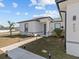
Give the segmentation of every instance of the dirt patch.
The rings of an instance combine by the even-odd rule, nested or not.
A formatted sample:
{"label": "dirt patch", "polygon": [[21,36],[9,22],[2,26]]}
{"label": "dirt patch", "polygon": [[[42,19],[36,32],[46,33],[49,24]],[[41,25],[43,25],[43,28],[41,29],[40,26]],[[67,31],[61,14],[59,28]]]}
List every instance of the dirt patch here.
{"label": "dirt patch", "polygon": [[0,48],[3,47],[7,46],[11,44],[13,44],[19,42],[20,39],[15,38],[17,39],[4,38],[1,38],[0,41]]}
{"label": "dirt patch", "polygon": [[3,54],[3,51],[0,50],[0,54]]}

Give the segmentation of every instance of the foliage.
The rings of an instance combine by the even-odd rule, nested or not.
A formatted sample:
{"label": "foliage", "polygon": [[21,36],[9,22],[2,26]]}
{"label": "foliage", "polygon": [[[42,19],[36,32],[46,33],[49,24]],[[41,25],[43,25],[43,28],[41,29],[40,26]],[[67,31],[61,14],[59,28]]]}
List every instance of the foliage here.
{"label": "foliage", "polygon": [[[45,57],[46,59],[50,59],[48,57],[48,53],[49,51],[51,55],[51,59],[79,59],[79,58],[72,56],[66,54],[64,48],[64,43],[63,45],[64,42],[63,41],[59,43],[58,40],[60,38],[58,38],[51,36],[49,37],[44,37],[34,41],[30,43],[23,45],[27,48],[24,49],[27,50],[35,54]],[[43,50],[47,51],[48,52],[43,52]],[[23,46],[20,47],[23,48]]]}
{"label": "foliage", "polygon": [[8,21],[10,33],[10,36],[12,36],[12,29],[14,29],[14,23],[9,21]]}
{"label": "foliage", "polygon": [[54,31],[56,35],[56,37],[60,38],[62,34],[63,30],[62,30],[59,28],[55,28]]}

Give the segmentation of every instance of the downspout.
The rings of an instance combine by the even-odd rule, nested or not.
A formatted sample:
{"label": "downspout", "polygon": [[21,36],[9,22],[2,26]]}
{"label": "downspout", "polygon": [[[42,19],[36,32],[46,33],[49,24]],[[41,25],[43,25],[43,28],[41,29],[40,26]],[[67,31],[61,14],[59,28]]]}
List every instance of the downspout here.
{"label": "downspout", "polygon": [[67,25],[66,27],[67,22],[66,18],[67,16],[67,12],[65,11],[60,11],[59,4],[60,3],[68,0],[63,0],[58,2],[55,0],[56,4],[58,8],[59,13],[61,18],[61,22],[63,19],[61,13],[62,12],[66,13],[65,14],[65,37],[64,48],[66,53],[66,33]]}
{"label": "downspout", "polygon": [[67,23],[67,12],[65,11],[61,11],[59,12],[65,13],[65,40],[64,45],[65,51],[66,53],[66,35],[67,25],[66,27]]}

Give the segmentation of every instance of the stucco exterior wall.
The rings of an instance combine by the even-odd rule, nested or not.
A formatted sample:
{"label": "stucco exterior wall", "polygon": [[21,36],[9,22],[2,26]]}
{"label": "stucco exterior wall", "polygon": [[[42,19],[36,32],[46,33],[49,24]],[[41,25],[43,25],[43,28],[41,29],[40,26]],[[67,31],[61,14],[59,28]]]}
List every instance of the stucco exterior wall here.
{"label": "stucco exterior wall", "polygon": [[[39,22],[35,21],[30,21],[32,22],[28,22],[20,23],[20,33],[23,35],[28,35],[33,33],[42,34],[44,34],[42,32],[44,31],[43,26],[43,24]],[[24,24],[28,23],[26,24],[28,24],[28,32],[25,32],[24,29]]]}
{"label": "stucco exterior wall", "polygon": [[19,25],[19,29],[20,33],[22,33],[23,35],[24,29],[24,23],[20,23]]}
{"label": "stucco exterior wall", "polygon": [[[48,18],[45,18],[41,19],[41,17],[38,21],[34,21],[24,22],[20,23],[20,31],[22,35],[28,35],[34,33],[32,34],[44,35],[45,36],[50,36],[53,29],[53,25],[51,25],[52,21],[51,23],[52,19]],[[24,30],[25,28],[24,29],[24,24],[28,23],[26,24],[28,24],[28,30],[27,34]],[[46,32],[46,35],[45,34],[44,28],[44,24],[46,24],[46,30],[45,28]]]}
{"label": "stucco exterior wall", "polygon": [[[52,32],[55,28],[55,23],[60,23],[60,26],[63,26],[63,22],[50,22],[48,19],[46,20],[47,19],[44,20],[44,19],[39,22],[35,21],[27,22],[20,23],[20,31],[22,35],[28,35],[33,33],[34,35],[35,33],[39,35],[44,35],[44,24],[46,24],[46,36],[48,36],[52,35]],[[23,31],[25,30],[24,25],[24,24],[28,24],[28,32]]]}
{"label": "stucco exterior wall", "polygon": [[[76,2],[79,1],[79,0],[74,0],[69,0],[67,6],[67,25],[66,23],[67,27],[67,30],[66,35],[67,33],[66,38],[67,38],[66,42],[66,46],[67,50],[66,48],[67,54],[68,54],[72,55],[77,56],[79,57],[79,2]],[[73,16],[76,16],[76,20],[73,20]],[[75,1],[74,5],[73,3],[71,3],[74,2]],[[72,1],[72,2],[70,2],[71,1]]]}

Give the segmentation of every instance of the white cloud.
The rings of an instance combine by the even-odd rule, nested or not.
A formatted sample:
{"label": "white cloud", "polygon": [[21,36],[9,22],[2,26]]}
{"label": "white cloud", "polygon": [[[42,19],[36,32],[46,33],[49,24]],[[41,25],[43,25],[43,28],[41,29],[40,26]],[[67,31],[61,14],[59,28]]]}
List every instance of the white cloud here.
{"label": "white cloud", "polygon": [[12,4],[14,8],[17,8],[18,6],[18,4],[14,2]]}
{"label": "white cloud", "polygon": [[50,10],[46,11],[45,15],[48,16],[50,16],[54,18],[59,17],[59,15],[58,11],[53,10],[55,11],[53,11]]}
{"label": "white cloud", "polygon": [[36,9],[41,10],[46,8],[42,6],[35,6]]}
{"label": "white cloud", "polygon": [[26,12],[24,13],[20,12],[16,12],[17,17],[18,16],[21,15],[19,16],[24,15],[28,16],[27,15],[29,14]]}
{"label": "white cloud", "polygon": [[16,12],[16,15],[20,16],[18,15],[22,14],[20,12]]}
{"label": "white cloud", "polygon": [[37,0],[31,0],[32,4],[35,5],[37,4]]}
{"label": "white cloud", "polygon": [[0,7],[5,7],[5,6],[1,1],[0,3]]}
{"label": "white cloud", "polygon": [[40,17],[45,15],[42,14],[38,14],[40,15],[33,15],[33,17]]}
{"label": "white cloud", "polygon": [[55,4],[55,0],[40,0],[40,4],[43,5],[50,5]]}
{"label": "white cloud", "polygon": [[32,3],[28,5],[29,7],[34,6],[35,8],[40,10],[45,9],[45,6],[55,4],[55,0],[30,0],[31,2]]}
{"label": "white cloud", "polygon": [[25,15],[28,15],[27,11],[26,13],[25,11]]}
{"label": "white cloud", "polygon": [[59,15],[58,11],[53,10],[55,11],[48,10],[47,12],[46,10],[44,14],[34,15],[32,16],[34,17],[38,17],[45,16],[49,16],[53,18],[58,18],[59,16]]}
{"label": "white cloud", "polygon": [[45,14],[40,14],[38,15],[33,15],[33,17],[39,17],[50,16]]}
{"label": "white cloud", "polygon": [[31,2],[32,3],[27,6],[31,7],[29,6],[37,5],[37,0],[30,0]]}
{"label": "white cloud", "polygon": [[30,6],[35,5],[39,5],[43,6],[55,4],[55,0],[31,0],[31,2]]}

